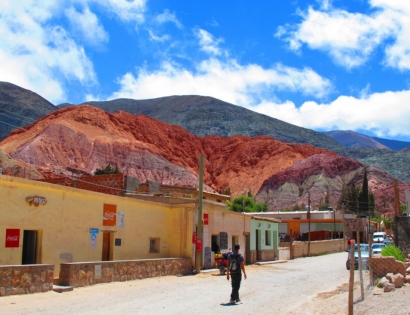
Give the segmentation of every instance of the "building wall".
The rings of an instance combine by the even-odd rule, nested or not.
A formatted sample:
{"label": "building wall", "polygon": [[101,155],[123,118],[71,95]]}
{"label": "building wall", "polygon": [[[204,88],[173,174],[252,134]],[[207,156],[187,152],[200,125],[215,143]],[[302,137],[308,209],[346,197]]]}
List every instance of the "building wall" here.
{"label": "building wall", "polygon": [[44,179],[38,181],[44,182],[76,188],[107,194],[115,195],[120,196],[124,191],[125,187],[124,182],[124,178],[126,181],[126,177],[122,174],[105,174],[107,175],[89,176],[84,176],[77,179],[65,178],[67,177]]}
{"label": "building wall", "polygon": [[[310,242],[310,255],[312,256],[324,254],[344,251],[345,245],[345,241],[342,239],[337,239],[333,240],[313,241]],[[308,242],[301,242],[295,241],[292,245],[292,257],[295,258],[304,257],[308,255]],[[347,258],[347,253],[346,256]]]}
{"label": "building wall", "polygon": [[[212,201],[204,200],[203,204],[206,206],[203,213],[208,214],[208,225],[203,225],[203,260],[205,247],[212,248],[212,235],[217,236],[219,247],[220,243],[219,236],[221,232],[227,233],[227,239],[228,241],[227,248],[220,248],[221,253],[227,252],[229,248],[233,248],[234,245],[232,237],[235,236],[235,240],[240,246],[240,253],[246,258],[246,235],[249,235],[250,231],[250,216],[243,214],[234,212],[227,210],[227,205]],[[211,265],[212,267],[215,263],[213,255],[215,254],[211,251]]]}
{"label": "building wall", "polygon": [[[257,261],[256,252],[256,243],[258,243],[260,260],[272,260],[276,257],[278,257],[279,240],[278,235],[279,231],[279,227],[278,223],[265,221],[264,220],[252,219],[251,222],[250,247],[251,250],[255,252],[252,258],[252,262]],[[266,230],[270,238],[270,240],[267,245],[266,238]],[[256,230],[258,230],[258,241],[256,238]]]}
{"label": "building wall", "polygon": [[[102,260],[103,231],[112,232],[113,237],[111,241],[112,251],[112,260],[130,260],[139,259],[192,257],[192,246],[191,241],[194,204],[176,205],[161,204],[129,198],[103,194],[67,187],[12,177],[2,175],[0,179],[0,198],[3,202],[0,211],[0,265],[18,265],[22,263],[23,230],[37,230],[41,239],[39,249],[39,263],[55,265],[55,276],[59,273],[60,263],[98,261]],[[103,212],[104,204],[115,205],[118,212],[122,212],[124,216],[124,227],[103,225]],[[5,248],[6,229],[20,229],[20,246],[16,248]],[[46,198],[48,204],[36,206],[27,204],[26,197],[39,196]],[[150,253],[150,238],[159,238],[159,253]],[[95,242],[95,248],[92,248],[90,228],[99,229]],[[115,246],[114,239],[120,239],[120,246]]]}

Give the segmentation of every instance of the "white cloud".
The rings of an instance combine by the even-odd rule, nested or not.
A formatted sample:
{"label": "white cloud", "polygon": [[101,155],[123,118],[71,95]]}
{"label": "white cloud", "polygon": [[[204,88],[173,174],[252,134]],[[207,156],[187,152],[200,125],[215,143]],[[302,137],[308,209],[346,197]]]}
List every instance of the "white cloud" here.
{"label": "white cloud", "polygon": [[135,22],[139,24],[144,22],[144,13],[146,8],[146,4],[147,0],[106,0],[102,1],[98,0],[77,0],[85,3],[89,2],[93,2],[103,7],[108,11],[113,13],[119,17],[122,21],[127,22]]}
{"label": "white cloud", "polygon": [[77,45],[74,41],[62,27],[49,23],[51,18],[60,12],[53,1],[26,1],[18,2],[12,1],[2,1],[0,7],[1,14],[0,25],[0,69],[0,80],[14,83],[35,91],[53,102],[58,102],[64,100],[65,96],[62,79],[74,79],[84,84],[95,82],[95,76],[92,63],[87,57],[82,47]]}
{"label": "white cloud", "polygon": [[220,55],[224,52],[222,50],[218,45],[223,42],[222,38],[215,39],[213,35],[205,30],[201,29],[195,29],[194,32],[197,37],[199,40],[200,49],[212,55]]}
{"label": "white cloud", "polygon": [[266,94],[273,99],[275,91],[292,91],[315,96],[324,96],[333,88],[327,79],[321,77],[311,69],[298,69],[286,67],[279,64],[269,69],[265,69],[258,65],[251,64],[247,65],[240,65],[234,59],[224,62],[214,58],[210,58],[199,63],[193,72],[177,64],[168,62],[163,63],[160,69],[156,71],[150,71],[144,68],[137,69],[137,74],[128,73],[119,79],[120,90],[109,97],[109,99],[124,98],[144,99],[172,95],[187,95],[192,94],[210,96],[235,104],[245,106],[259,103],[262,94]]}
{"label": "white cloud", "polygon": [[333,7],[329,1],[322,0],[321,10],[316,10],[311,7],[305,12],[301,12],[302,22],[297,25],[288,25],[279,27],[275,36],[285,39],[292,50],[299,51],[302,45],[306,44],[309,48],[325,51],[331,56],[334,62],[347,68],[351,68],[359,66],[366,62],[377,47],[384,44],[389,39],[393,39],[393,44],[387,44],[385,51],[385,64],[402,70],[410,70],[410,1],[370,0],[369,4],[372,10],[368,14],[360,13],[352,13],[342,10]]}
{"label": "white cloud", "polygon": [[170,36],[167,34],[165,34],[161,36],[156,35],[152,30],[149,29],[147,30],[149,34],[151,40],[161,42],[166,41],[170,39]]}
{"label": "white cloud", "polygon": [[71,7],[67,9],[66,8],[65,13],[69,20],[72,28],[83,37],[86,42],[92,45],[99,45],[108,42],[109,38],[108,33],[104,29],[104,28],[99,22],[97,16],[86,7],[83,10],[83,12],[79,12],[73,7]]}
{"label": "white cloud", "polygon": [[[144,21],[145,0],[108,0],[104,1],[90,0],[69,0],[62,2],[51,0],[36,1],[32,0],[1,0],[0,7],[0,80],[10,82],[31,90],[56,103],[66,100],[64,84],[68,81],[74,80],[83,85],[95,84],[97,80],[92,62],[86,54],[84,49],[60,23],[65,12],[76,28],[89,43],[96,44],[108,41],[108,35],[93,12],[89,8],[89,4],[98,5],[124,22],[132,22],[138,24]],[[84,8],[83,12],[78,12],[73,9],[77,5]]]}
{"label": "white cloud", "polygon": [[169,22],[174,23],[178,28],[182,29],[183,27],[183,26],[176,16],[175,13],[171,13],[169,10],[165,10],[163,13],[156,16],[155,19],[157,23],[162,24]]}
{"label": "white cloud", "polygon": [[302,106],[298,108],[291,102],[286,102],[281,104],[266,101],[250,109],[296,125],[312,129],[321,130],[337,129],[344,130],[367,130],[374,133],[380,137],[410,136],[410,131],[408,123],[410,119],[410,100],[410,91],[401,91],[399,92],[393,92],[375,93],[359,98],[348,96],[341,96],[329,104],[319,104],[313,101],[305,102]]}

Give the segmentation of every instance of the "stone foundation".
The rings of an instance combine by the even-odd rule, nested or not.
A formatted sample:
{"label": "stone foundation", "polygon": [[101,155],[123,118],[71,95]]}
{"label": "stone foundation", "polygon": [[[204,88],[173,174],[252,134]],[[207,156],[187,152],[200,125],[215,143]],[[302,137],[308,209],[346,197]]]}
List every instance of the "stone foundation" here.
{"label": "stone foundation", "polygon": [[166,259],[139,260],[121,261],[82,262],[76,263],[65,263],[61,264],[59,280],[59,286],[65,286],[80,287],[103,283],[134,280],[155,277],[171,275],[186,275],[191,273],[192,269],[192,263],[190,258],[170,258]]}
{"label": "stone foundation", "polygon": [[273,261],[275,258],[275,254],[274,250],[262,250],[261,249],[260,254],[261,261]]}
{"label": "stone foundation", "polygon": [[38,264],[40,265],[22,265],[4,266],[0,266],[0,296],[36,293],[49,291],[53,289],[54,265]]}
{"label": "stone foundation", "polygon": [[372,257],[370,260],[370,266],[373,276],[373,278],[384,277],[387,273],[391,273],[395,274],[400,273],[404,276],[406,276],[406,270],[405,263],[398,261],[393,257],[384,257],[381,256],[377,257]]}

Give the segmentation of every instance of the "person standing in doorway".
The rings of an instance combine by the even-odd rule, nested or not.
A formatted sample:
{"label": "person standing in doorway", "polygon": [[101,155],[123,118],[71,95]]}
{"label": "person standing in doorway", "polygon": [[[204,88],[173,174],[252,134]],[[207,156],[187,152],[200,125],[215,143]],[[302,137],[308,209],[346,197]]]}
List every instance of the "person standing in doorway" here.
{"label": "person standing in doorway", "polygon": [[244,275],[244,279],[247,279],[244,262],[244,257],[239,253],[240,245],[235,243],[233,253],[229,256],[228,261],[227,276],[227,280],[231,279],[232,290],[230,298],[230,303],[234,304],[236,302],[240,302],[239,293],[240,286],[242,277],[242,271]]}

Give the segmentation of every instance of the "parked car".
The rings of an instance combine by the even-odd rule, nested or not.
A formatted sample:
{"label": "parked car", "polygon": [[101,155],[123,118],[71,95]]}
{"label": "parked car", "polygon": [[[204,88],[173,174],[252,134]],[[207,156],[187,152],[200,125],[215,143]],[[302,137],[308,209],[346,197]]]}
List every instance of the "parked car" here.
{"label": "parked car", "polygon": [[373,235],[373,243],[383,243],[386,237],[386,233],[384,232],[374,232]]}
{"label": "parked car", "polygon": [[[367,244],[362,243],[361,245],[360,243],[360,250],[361,254],[362,268],[364,269],[368,269],[369,265],[369,245]],[[355,245],[354,254],[354,258],[355,262],[354,263],[355,269],[358,269],[359,265],[358,251],[358,247],[356,243]],[[348,251],[348,255],[346,263],[346,266],[347,270],[350,270],[350,251]]]}
{"label": "parked car", "polygon": [[382,248],[386,246],[384,243],[375,243],[373,244],[372,245],[372,255],[374,255],[381,254],[382,250]]}
{"label": "parked car", "polygon": [[393,238],[392,240],[391,236],[386,236],[385,241],[384,239],[384,244],[388,245],[389,244],[393,244]]}

